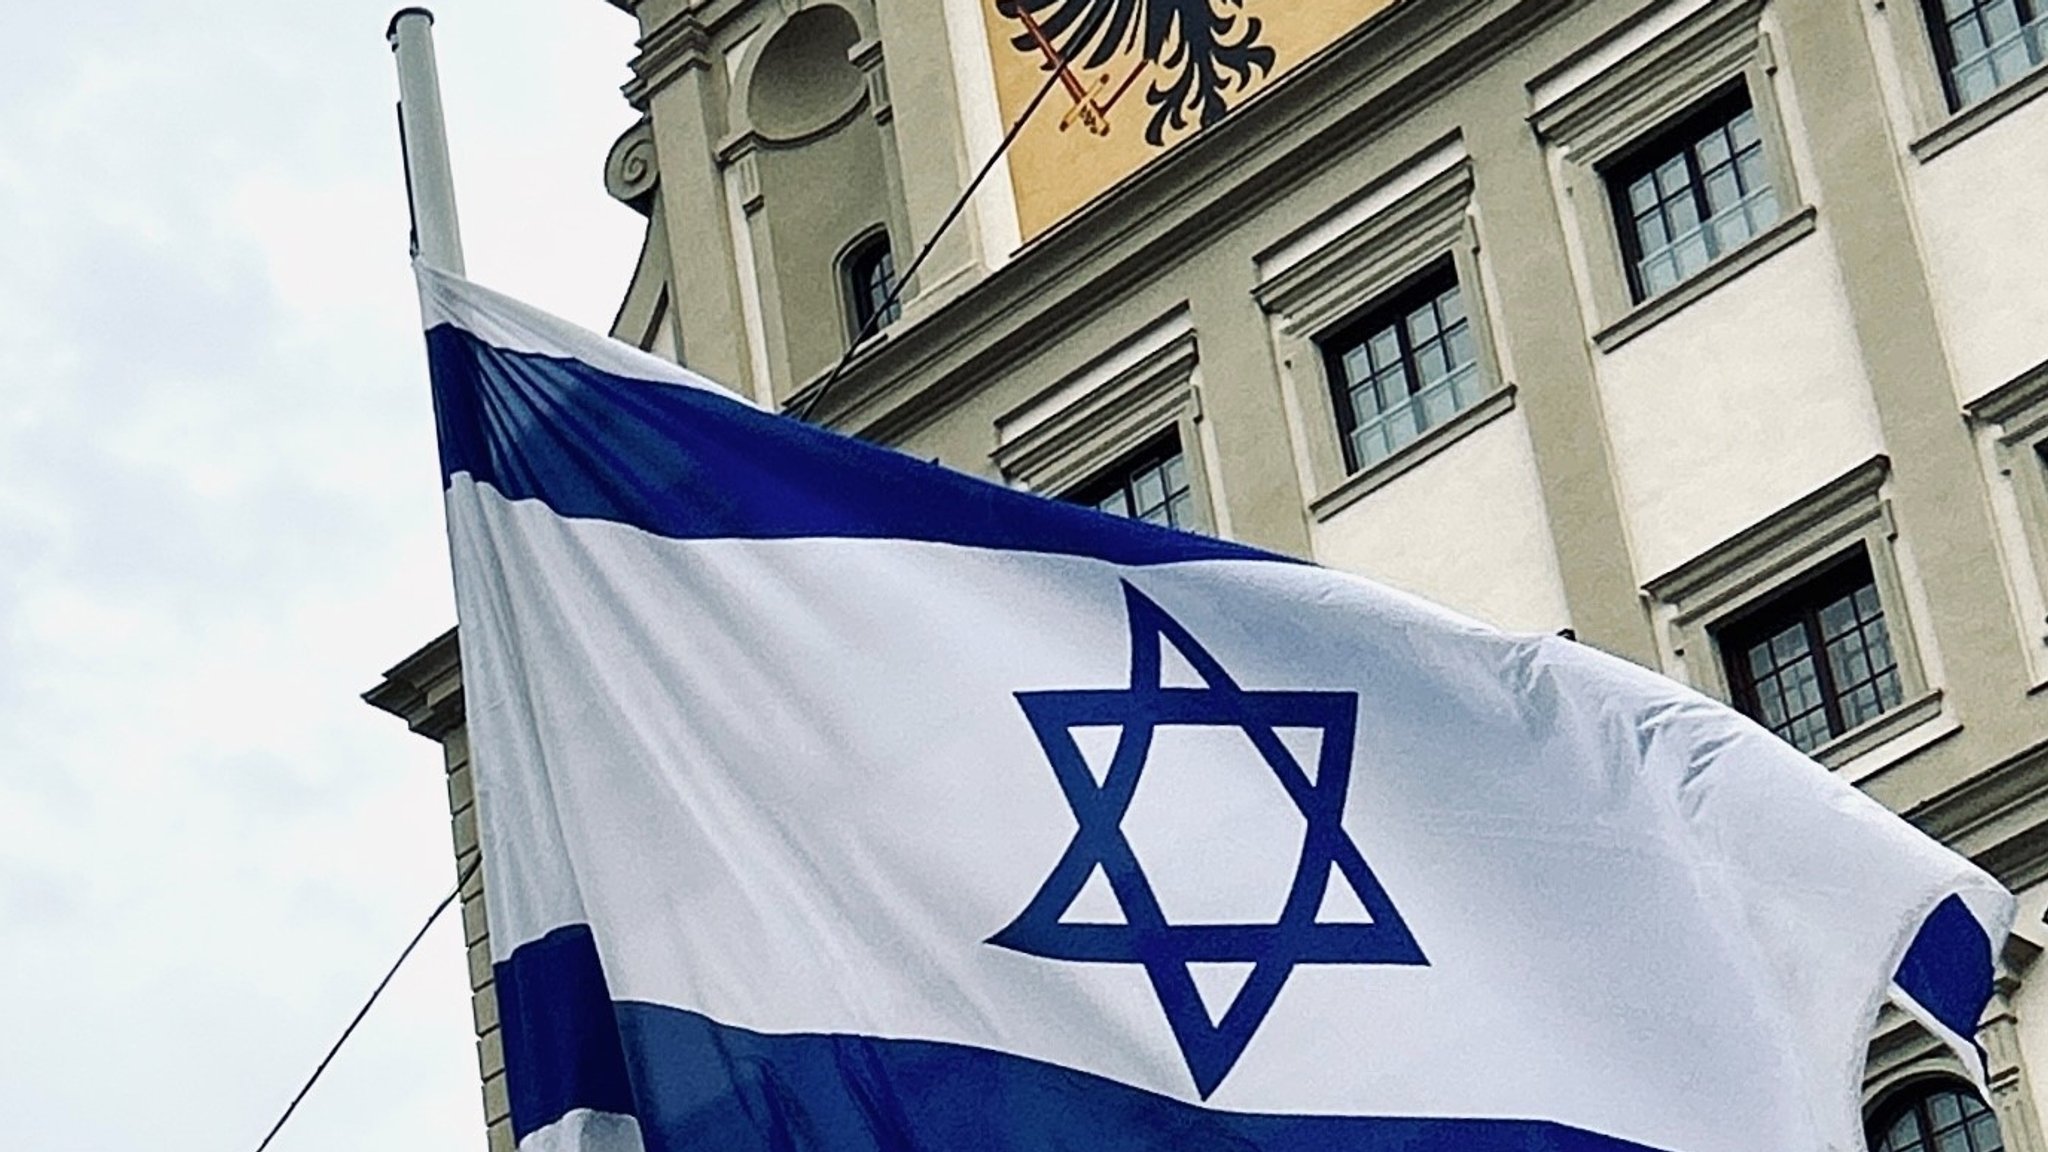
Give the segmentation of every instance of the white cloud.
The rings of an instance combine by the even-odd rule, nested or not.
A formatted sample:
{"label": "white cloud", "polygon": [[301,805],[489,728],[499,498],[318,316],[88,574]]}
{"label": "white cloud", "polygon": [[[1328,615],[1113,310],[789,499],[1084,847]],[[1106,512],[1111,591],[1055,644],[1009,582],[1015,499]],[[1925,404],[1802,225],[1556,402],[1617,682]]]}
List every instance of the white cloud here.
{"label": "white cloud", "polygon": [[[394,137],[386,5],[131,0],[16,12],[0,52],[0,218],[11,222],[0,272],[0,924],[0,1144],[37,1150],[251,1148],[430,905],[453,880],[437,752],[355,698],[384,669],[451,619],[424,369],[404,252],[406,212]],[[632,22],[597,0],[443,0],[437,27],[470,261],[478,277],[591,325],[608,321],[637,249],[639,220],[602,194],[601,159],[633,115],[615,93],[632,49]],[[282,1150],[482,1147],[461,943],[452,921],[437,930],[275,1146]]]}

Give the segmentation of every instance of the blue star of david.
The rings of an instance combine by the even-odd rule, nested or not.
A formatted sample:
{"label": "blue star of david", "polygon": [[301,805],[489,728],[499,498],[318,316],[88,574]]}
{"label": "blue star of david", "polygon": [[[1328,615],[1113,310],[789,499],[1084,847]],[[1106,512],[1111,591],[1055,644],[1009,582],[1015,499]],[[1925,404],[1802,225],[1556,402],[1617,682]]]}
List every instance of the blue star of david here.
{"label": "blue star of david", "polygon": [[[1132,650],[1130,688],[1016,693],[1080,826],[1072,842],[1026,910],[987,943],[1048,960],[1142,964],[1202,1098],[1209,1098],[1229,1073],[1272,1008],[1294,967],[1301,964],[1426,965],[1427,959],[1342,824],[1356,729],[1357,694],[1320,691],[1254,691],[1243,689],[1179,622],[1128,583],[1124,583]],[[1241,729],[1305,818],[1307,829],[1290,890],[1277,923],[1170,925],[1121,826],[1145,766],[1154,732],[1164,725]],[[1250,963],[1253,970],[1217,1023],[1211,1023],[1189,965],[1212,962]],[[1123,912],[1122,924],[1062,922],[1098,866]],[[1120,727],[1121,733],[1109,768],[1098,783],[1072,733],[1077,727]],[[1369,914],[1368,923],[1323,923],[1316,919],[1326,890],[1341,875]],[[1311,778],[1274,730],[1320,729],[1321,742],[1316,774]],[[1206,685],[1196,688],[1162,686],[1163,645],[1171,643]]]}

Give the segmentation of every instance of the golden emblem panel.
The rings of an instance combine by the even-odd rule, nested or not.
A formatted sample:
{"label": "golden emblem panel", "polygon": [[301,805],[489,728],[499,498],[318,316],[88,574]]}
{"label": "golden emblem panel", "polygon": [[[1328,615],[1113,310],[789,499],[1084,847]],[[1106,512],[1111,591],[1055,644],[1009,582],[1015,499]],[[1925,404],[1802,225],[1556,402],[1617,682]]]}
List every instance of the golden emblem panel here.
{"label": "golden emblem panel", "polygon": [[1052,71],[1060,75],[1055,90],[1012,147],[1010,167],[1023,235],[1028,239],[1044,231],[1127,175],[1200,129],[1215,123],[1263,87],[1392,4],[1395,0],[983,0],[999,102],[1006,122],[1015,122]]}

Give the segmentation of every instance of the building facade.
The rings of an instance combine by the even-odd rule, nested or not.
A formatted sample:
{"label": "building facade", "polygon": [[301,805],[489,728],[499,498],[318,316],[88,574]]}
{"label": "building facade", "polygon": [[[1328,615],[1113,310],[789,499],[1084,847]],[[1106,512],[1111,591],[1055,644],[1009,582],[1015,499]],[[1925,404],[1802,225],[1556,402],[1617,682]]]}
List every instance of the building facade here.
{"label": "building facade", "polygon": [[[647,219],[646,243],[613,333],[784,409],[989,479],[1315,560],[1411,591],[1507,629],[1564,632],[1725,699],[1989,870],[2021,896],[2021,921],[1979,1036],[1992,1069],[1985,1103],[1919,1026],[1888,1010],[1872,1036],[1866,1093],[1872,1148],[2048,1152],[2032,1081],[2048,1082],[2048,968],[2029,974],[2048,928],[2048,274],[2048,12],[2039,0],[1265,0],[1152,3],[1126,28],[1104,0],[612,0],[638,17],[642,35],[626,96],[644,115],[607,159],[607,187]],[[453,633],[396,666],[369,699],[445,745],[456,854],[467,871],[478,851]],[[480,881],[462,899],[491,1147],[510,1148]],[[1051,92],[949,228],[960,196],[1046,82]],[[929,257],[892,303],[897,274],[928,246]]]}

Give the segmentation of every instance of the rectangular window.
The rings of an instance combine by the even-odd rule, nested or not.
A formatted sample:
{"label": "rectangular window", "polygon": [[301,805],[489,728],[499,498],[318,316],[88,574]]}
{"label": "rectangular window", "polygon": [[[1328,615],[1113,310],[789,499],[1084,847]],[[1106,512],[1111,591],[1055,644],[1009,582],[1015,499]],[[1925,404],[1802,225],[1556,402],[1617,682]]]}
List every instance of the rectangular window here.
{"label": "rectangular window", "polygon": [[1634,299],[1641,302],[1667,291],[1776,222],[1780,210],[1754,108],[1746,87],[1737,87],[1635,148],[1604,173],[1618,223]]}
{"label": "rectangular window", "polygon": [[1189,531],[1199,530],[1186,459],[1176,434],[1159,439],[1070,494],[1065,499],[1116,515]]}
{"label": "rectangular window", "polygon": [[1851,557],[1779,595],[1759,609],[1716,631],[1737,707],[1805,753],[1901,704],[1904,696],[1899,667],[1867,553],[1859,548]]}
{"label": "rectangular window", "polygon": [[1473,333],[1453,266],[1446,262],[1429,272],[1323,344],[1348,468],[1355,473],[1389,456],[1424,432],[1480,399],[1484,392]]}
{"label": "rectangular window", "polygon": [[2048,58],[2048,7],[2039,0],[1923,0],[1950,107],[1956,110],[1972,105],[2007,85]]}

